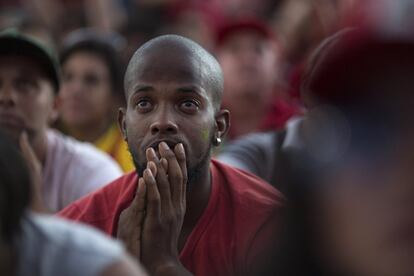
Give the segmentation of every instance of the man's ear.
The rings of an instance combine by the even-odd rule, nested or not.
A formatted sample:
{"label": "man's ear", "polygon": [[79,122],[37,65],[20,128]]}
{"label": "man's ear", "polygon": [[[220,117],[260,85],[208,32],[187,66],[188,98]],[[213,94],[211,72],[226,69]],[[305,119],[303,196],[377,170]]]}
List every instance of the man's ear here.
{"label": "man's ear", "polygon": [[127,141],[127,133],[125,119],[126,115],[126,111],[124,107],[120,107],[118,110],[118,125],[121,131],[122,136],[125,141]]}
{"label": "man's ear", "polygon": [[216,131],[214,139],[220,138],[218,139],[222,140],[228,132],[230,127],[230,113],[228,110],[224,109],[223,109],[219,111],[218,111],[215,117]]}

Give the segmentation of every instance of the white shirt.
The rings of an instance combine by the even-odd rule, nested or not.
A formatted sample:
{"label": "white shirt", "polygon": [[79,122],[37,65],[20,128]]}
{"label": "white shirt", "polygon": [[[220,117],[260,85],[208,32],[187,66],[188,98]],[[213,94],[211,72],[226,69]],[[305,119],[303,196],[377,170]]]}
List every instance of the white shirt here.
{"label": "white shirt", "polygon": [[70,137],[64,135],[55,130],[50,129],[46,132],[48,141],[46,158],[43,170],[43,178],[42,193],[45,205],[50,211],[57,212],[72,202],[93,191],[107,184],[123,174],[118,164],[107,155],[96,148],[91,144],[78,141]]}

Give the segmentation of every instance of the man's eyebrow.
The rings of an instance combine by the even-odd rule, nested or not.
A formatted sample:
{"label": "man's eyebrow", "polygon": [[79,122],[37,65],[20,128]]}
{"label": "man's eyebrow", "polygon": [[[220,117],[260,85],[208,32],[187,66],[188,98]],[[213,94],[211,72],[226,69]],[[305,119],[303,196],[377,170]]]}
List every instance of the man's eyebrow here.
{"label": "man's eyebrow", "polygon": [[155,89],[151,86],[147,85],[136,85],[135,87],[134,85],[133,91],[134,95],[136,93],[143,92],[147,92],[152,91]]}
{"label": "man's eyebrow", "polygon": [[194,93],[199,95],[203,97],[205,93],[202,92],[205,92],[203,88],[196,86],[190,85],[192,86],[186,86],[180,87],[177,89],[176,90],[177,92],[186,93]]}

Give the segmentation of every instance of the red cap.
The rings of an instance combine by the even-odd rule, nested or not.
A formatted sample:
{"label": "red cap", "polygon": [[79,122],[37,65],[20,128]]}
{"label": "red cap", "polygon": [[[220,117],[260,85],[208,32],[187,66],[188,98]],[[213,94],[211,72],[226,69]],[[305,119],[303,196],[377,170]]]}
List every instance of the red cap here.
{"label": "red cap", "polygon": [[379,89],[375,87],[375,81],[382,85],[390,73],[395,72],[396,68],[402,68],[408,72],[414,69],[414,42],[404,37],[392,36],[385,36],[381,34],[360,29],[349,29],[338,33],[324,41],[314,54],[305,70],[303,78],[301,91],[326,102],[341,103],[352,102],[356,100],[371,99],[377,95]]}
{"label": "red cap", "polygon": [[255,18],[240,18],[242,19],[229,20],[225,22],[218,27],[216,31],[215,42],[216,40],[216,46],[222,45],[225,40],[231,35],[236,32],[242,30],[253,32],[260,34],[263,38],[271,40],[276,38],[275,37],[272,31],[267,24]]}

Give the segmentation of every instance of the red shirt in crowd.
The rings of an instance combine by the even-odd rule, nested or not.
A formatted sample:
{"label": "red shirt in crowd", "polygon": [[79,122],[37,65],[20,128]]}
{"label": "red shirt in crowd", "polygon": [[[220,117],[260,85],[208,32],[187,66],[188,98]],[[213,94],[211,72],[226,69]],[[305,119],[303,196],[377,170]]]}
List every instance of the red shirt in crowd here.
{"label": "red shirt in crowd", "polygon": [[[277,234],[282,195],[270,185],[254,176],[216,161],[212,160],[210,168],[212,177],[212,185],[210,197],[207,206],[187,240],[180,254],[180,261],[188,270],[196,275],[241,275],[246,274],[252,262],[260,257],[274,240]],[[118,219],[121,212],[128,207],[134,197],[137,186],[137,174],[133,172],[125,175],[99,190],[73,203],[58,214],[63,217],[89,224],[113,236],[116,235]]]}

